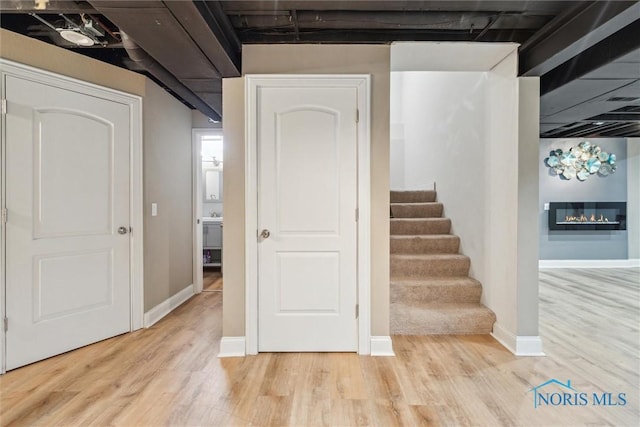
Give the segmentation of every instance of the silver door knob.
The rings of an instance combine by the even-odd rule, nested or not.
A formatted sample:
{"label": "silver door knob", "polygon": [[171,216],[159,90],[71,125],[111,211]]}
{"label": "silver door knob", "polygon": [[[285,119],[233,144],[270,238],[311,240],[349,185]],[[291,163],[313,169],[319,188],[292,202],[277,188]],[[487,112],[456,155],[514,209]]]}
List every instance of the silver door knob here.
{"label": "silver door knob", "polygon": [[118,228],[118,233],[122,235],[126,234],[128,230],[127,227],[122,226]]}
{"label": "silver door knob", "polygon": [[270,231],[267,229],[263,229],[260,235],[263,239],[266,239],[270,237]]}

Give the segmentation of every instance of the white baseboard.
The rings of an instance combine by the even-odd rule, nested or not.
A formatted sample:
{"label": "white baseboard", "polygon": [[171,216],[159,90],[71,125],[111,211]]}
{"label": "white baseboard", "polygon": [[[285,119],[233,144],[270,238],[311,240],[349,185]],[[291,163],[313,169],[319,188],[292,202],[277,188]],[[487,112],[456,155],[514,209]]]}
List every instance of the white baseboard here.
{"label": "white baseboard", "polygon": [[144,327],[147,328],[153,325],[167,315],[176,308],[192,297],[194,294],[194,285],[192,283],[166,300],[157,305],[144,314]]}
{"label": "white baseboard", "polygon": [[395,356],[392,345],[392,341],[390,336],[371,336],[370,342],[371,346],[371,356]]}
{"label": "white baseboard", "polygon": [[517,356],[545,356],[545,355],[542,349],[542,342],[540,336],[517,336],[496,323],[491,334],[497,341],[510,351]]}
{"label": "white baseboard", "polygon": [[239,337],[222,337],[220,343],[220,351],[218,355],[219,358],[230,357],[244,357],[246,354],[246,341],[244,335]]}
{"label": "white baseboard", "polygon": [[640,259],[613,259],[609,260],[539,260],[539,268],[542,269],[565,268],[623,268],[640,267]]}

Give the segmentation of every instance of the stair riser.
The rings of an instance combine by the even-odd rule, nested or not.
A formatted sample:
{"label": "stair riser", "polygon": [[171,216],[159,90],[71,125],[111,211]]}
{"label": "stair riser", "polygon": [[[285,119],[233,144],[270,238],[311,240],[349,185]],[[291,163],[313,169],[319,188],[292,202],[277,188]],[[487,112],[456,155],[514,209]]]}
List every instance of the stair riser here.
{"label": "stair riser", "polygon": [[495,319],[495,315],[488,309],[480,313],[474,311],[467,314],[463,312],[455,316],[443,316],[439,313],[431,313],[426,311],[419,316],[414,317],[410,316],[398,316],[394,313],[398,310],[391,310],[390,328],[392,335],[434,335],[457,334],[463,335],[478,334],[487,334],[491,333]]}
{"label": "stair riser", "polygon": [[390,235],[418,235],[441,234],[450,234],[451,222],[449,219],[444,219],[419,221],[411,221],[395,220],[391,219],[390,224]]}
{"label": "stair riser", "polygon": [[470,262],[468,258],[463,258],[452,260],[447,260],[395,259],[392,255],[390,268],[391,272],[391,277],[422,278],[437,277],[467,277],[470,266]]}
{"label": "stair riser", "polygon": [[391,191],[390,198],[390,203],[413,203],[434,202],[436,199],[436,191]]}
{"label": "stair riser", "polygon": [[429,238],[425,239],[417,238],[408,239],[404,238],[391,238],[390,245],[391,254],[457,254],[459,251],[459,245],[460,241],[457,236],[448,236],[450,237],[436,238]]}
{"label": "stair riser", "polygon": [[482,289],[480,285],[472,286],[467,285],[453,286],[436,286],[414,285],[399,284],[391,283],[390,292],[390,299],[391,303],[416,304],[441,303],[479,303],[481,297]]}
{"label": "stair riser", "polygon": [[433,204],[419,205],[404,204],[394,205],[391,206],[391,213],[394,218],[438,218],[442,217],[443,209],[443,205],[438,203]]}

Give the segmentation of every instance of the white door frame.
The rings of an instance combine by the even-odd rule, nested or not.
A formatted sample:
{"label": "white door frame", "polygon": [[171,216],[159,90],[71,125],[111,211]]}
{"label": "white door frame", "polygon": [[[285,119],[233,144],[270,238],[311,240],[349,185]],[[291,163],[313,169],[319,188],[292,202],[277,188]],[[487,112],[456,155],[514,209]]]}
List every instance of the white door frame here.
{"label": "white door frame", "polygon": [[[142,328],[144,315],[143,298],[143,206],[142,131],[142,98],[138,96],[53,73],[0,58],[1,98],[5,100],[5,76],[10,75],[63,89],[77,92],[120,103],[129,107],[131,144],[130,151],[130,226],[132,230],[130,234],[130,279],[131,303],[130,310],[131,318],[130,331]],[[5,319],[6,295],[6,226],[3,220],[0,224],[0,318]],[[0,177],[1,209],[6,209],[6,169],[3,164],[6,160],[6,114],[1,114],[2,127],[0,159],[2,163],[2,173]],[[4,328],[0,328],[0,373],[6,372],[6,338]]]}
{"label": "white door frame", "polygon": [[204,130],[202,129],[192,129],[192,172],[193,170],[192,185],[193,215],[193,267],[194,295],[203,291],[203,261],[202,256],[203,246],[202,223],[202,211],[203,207],[202,194],[202,175],[201,142],[201,136]]}
{"label": "white door frame", "polygon": [[294,87],[302,85],[317,87],[347,87],[356,89],[359,114],[357,129],[358,206],[359,216],[357,228],[357,301],[359,305],[358,330],[358,354],[370,354],[371,349],[370,316],[370,174],[370,75],[327,75],[245,75],[245,105],[246,145],[245,176],[246,182],[245,205],[245,323],[246,354],[258,354],[258,348],[258,213],[257,190],[258,186],[257,161],[257,116],[258,89],[265,87]]}

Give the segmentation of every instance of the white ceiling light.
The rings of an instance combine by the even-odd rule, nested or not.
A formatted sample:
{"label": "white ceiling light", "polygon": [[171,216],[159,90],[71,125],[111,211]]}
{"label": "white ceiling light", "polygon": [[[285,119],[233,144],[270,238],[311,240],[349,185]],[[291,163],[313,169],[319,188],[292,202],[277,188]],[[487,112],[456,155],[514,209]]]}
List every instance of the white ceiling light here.
{"label": "white ceiling light", "polygon": [[60,36],[66,40],[79,46],[93,46],[95,43],[93,39],[77,31],[72,30],[68,29],[58,29]]}

